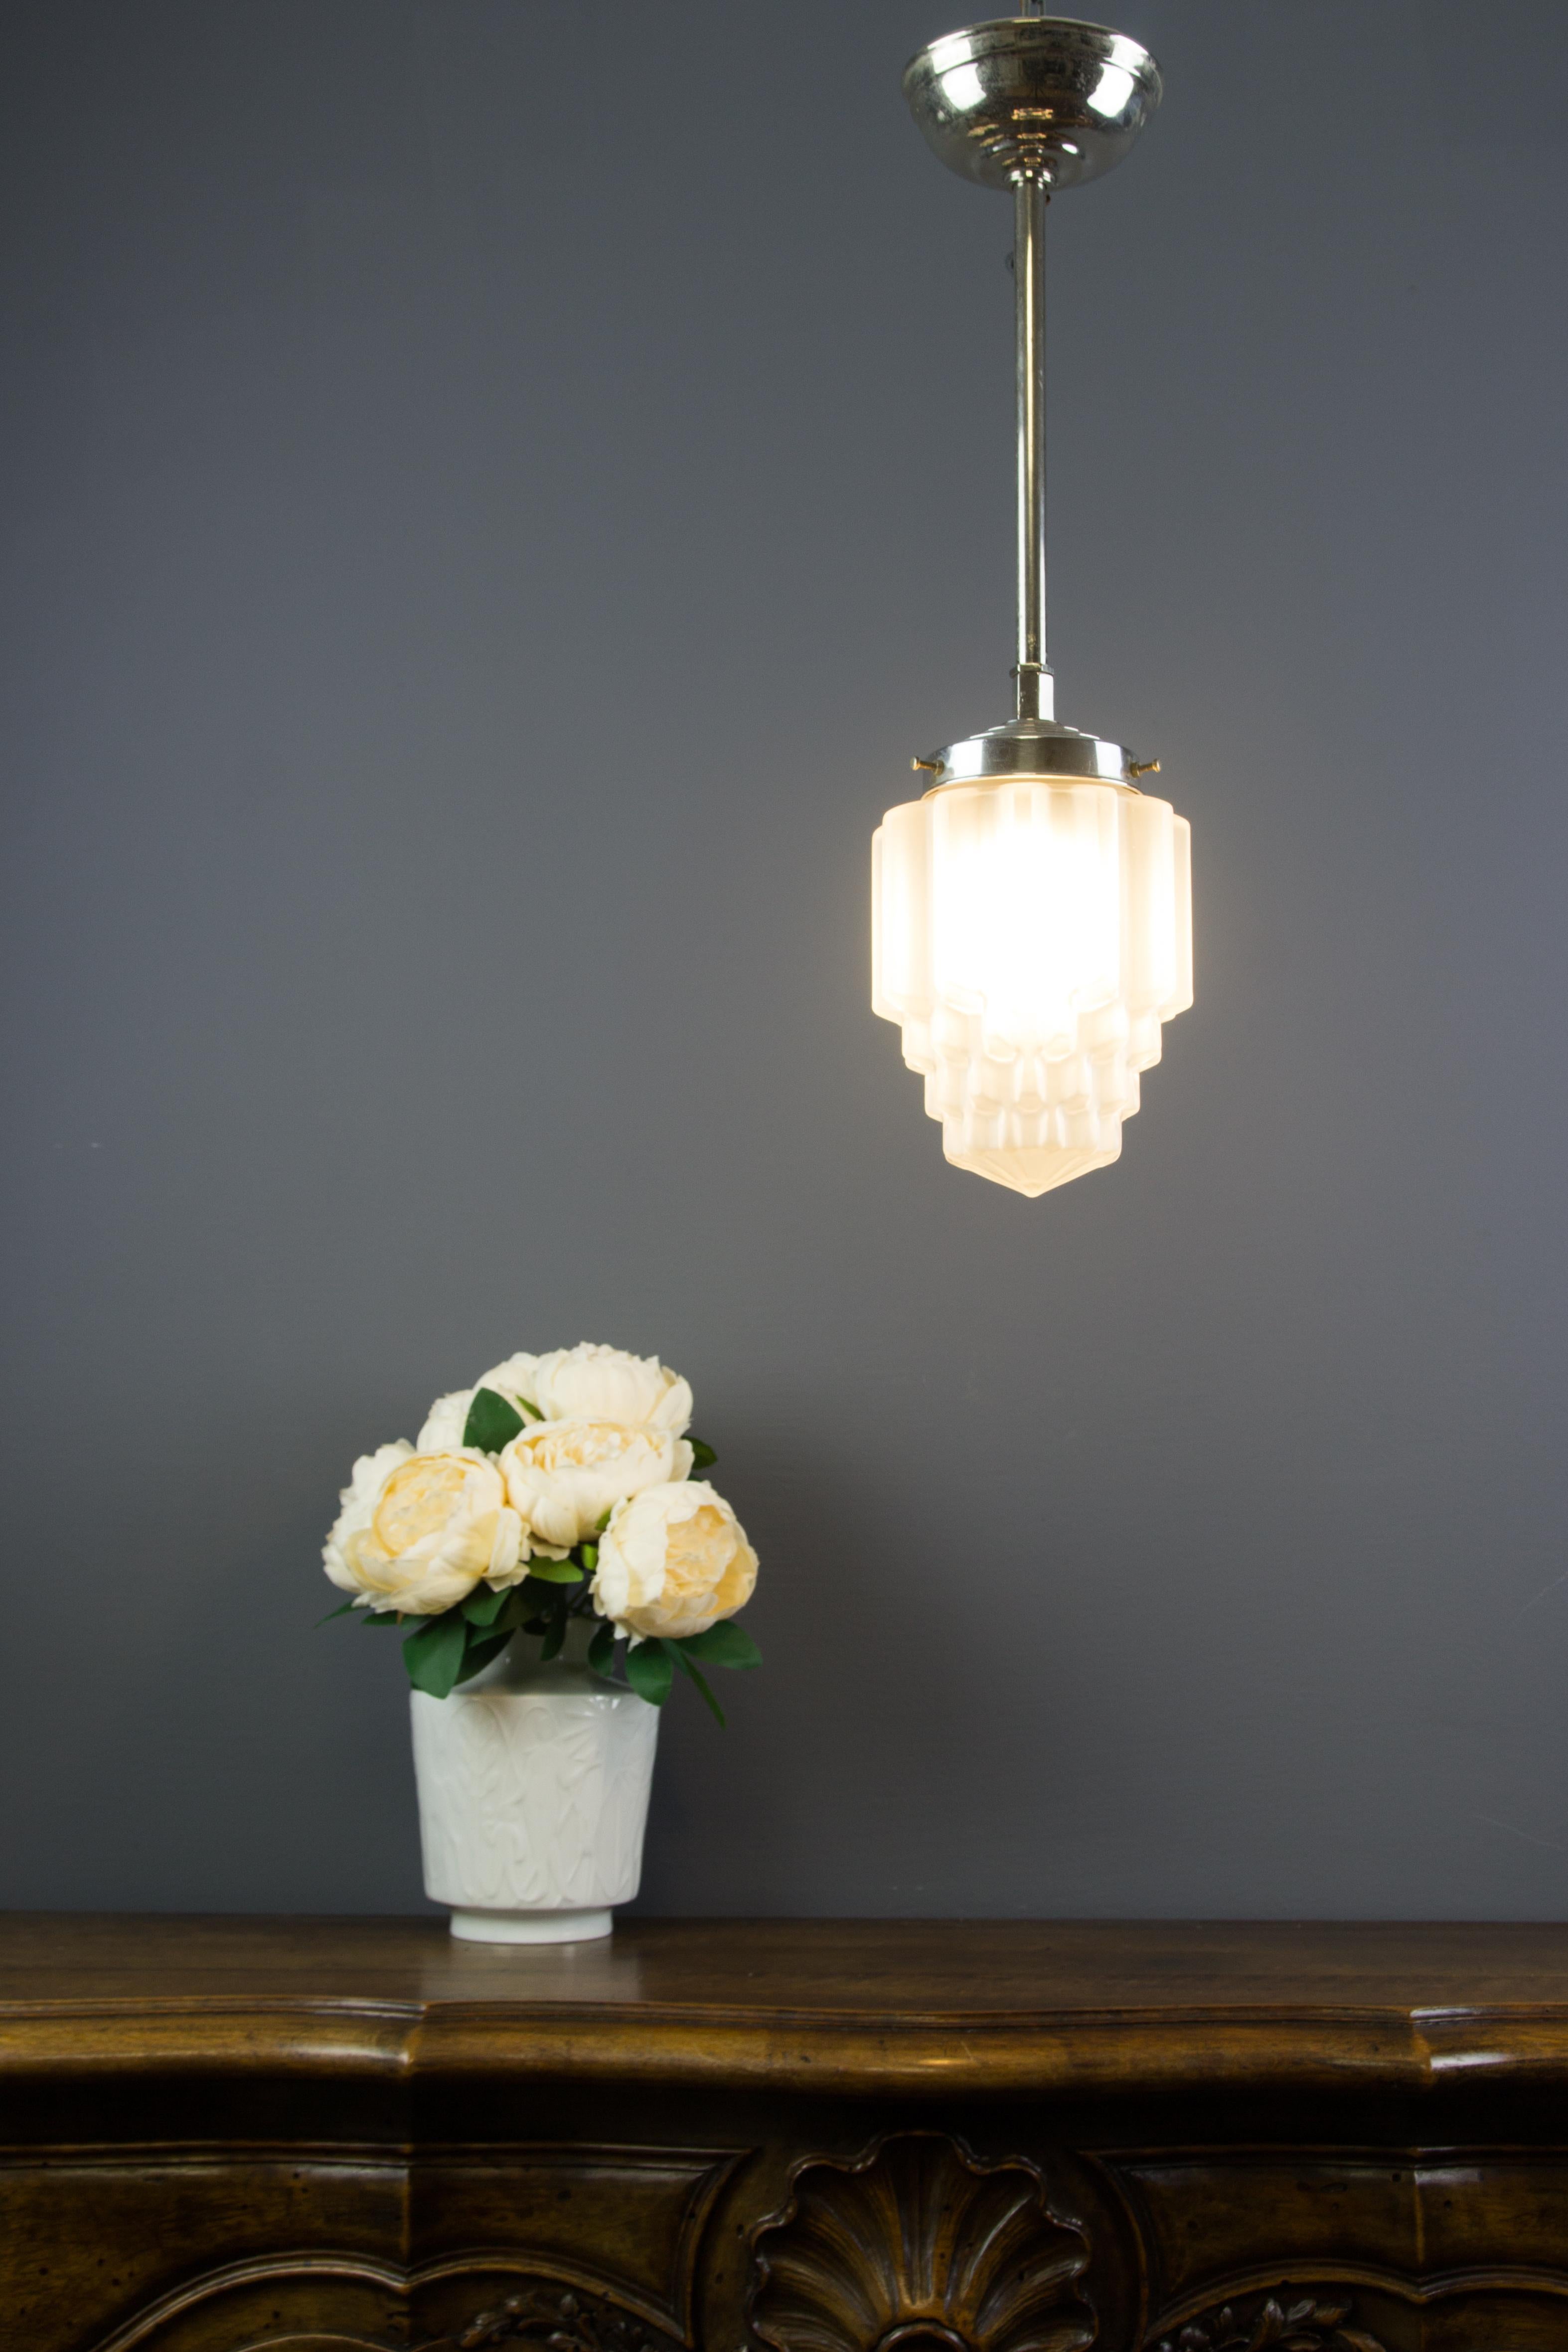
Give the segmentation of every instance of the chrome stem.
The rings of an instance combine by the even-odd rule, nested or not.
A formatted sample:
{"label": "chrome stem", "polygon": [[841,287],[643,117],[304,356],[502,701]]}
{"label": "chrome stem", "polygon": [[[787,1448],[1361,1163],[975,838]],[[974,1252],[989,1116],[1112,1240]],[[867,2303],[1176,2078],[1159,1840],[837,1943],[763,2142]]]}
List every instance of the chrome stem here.
{"label": "chrome stem", "polygon": [[1017,717],[1050,719],[1054,714],[1053,681],[1047,663],[1045,281],[1045,234],[1049,189],[1039,171],[1026,164],[1015,175],[1015,226],[1016,369],[1017,451]]}

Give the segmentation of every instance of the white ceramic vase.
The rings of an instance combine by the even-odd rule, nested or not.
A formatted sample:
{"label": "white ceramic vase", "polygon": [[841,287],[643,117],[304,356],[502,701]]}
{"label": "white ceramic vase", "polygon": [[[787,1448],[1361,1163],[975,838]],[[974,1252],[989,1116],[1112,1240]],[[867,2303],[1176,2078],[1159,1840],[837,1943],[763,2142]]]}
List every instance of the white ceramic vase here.
{"label": "white ceramic vase", "polygon": [[594,1675],[584,1661],[593,1622],[573,1623],[562,1658],[542,1665],[535,1641],[519,1635],[499,1660],[444,1700],[411,1692],[411,1715],[426,1890],[431,1900],[451,1907],[451,1934],[468,1940],[522,1943],[586,1940],[611,1933],[613,1908],[637,1894],[660,1711],[627,1690],[613,1688]]}

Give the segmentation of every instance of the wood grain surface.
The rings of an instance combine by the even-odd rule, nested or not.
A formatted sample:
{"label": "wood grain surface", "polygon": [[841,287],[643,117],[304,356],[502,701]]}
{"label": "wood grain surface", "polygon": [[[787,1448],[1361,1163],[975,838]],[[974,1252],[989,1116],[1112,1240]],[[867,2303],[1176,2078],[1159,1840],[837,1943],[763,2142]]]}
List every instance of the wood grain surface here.
{"label": "wood grain surface", "polygon": [[146,2067],[282,2062],[399,2073],[410,2065],[546,2068],[674,2081],[748,2079],[888,2087],[1079,2087],[1131,2080],[1142,2088],[1258,2084],[1340,2088],[1350,2075],[1420,2089],[1487,2071],[1568,2084],[1568,1928],[1553,1925],[1006,1922],[635,1921],[596,1944],[523,1948],[457,1944],[438,1921],[11,1916],[0,1920],[0,2061],[11,2068],[97,2063],[108,2044],[127,2055],[122,2019],[139,2019],[138,2059]]}
{"label": "wood grain surface", "polygon": [[1568,2008],[1568,1924],[1007,1921],[634,1920],[620,1923],[613,1937],[586,1945],[515,1948],[457,1944],[438,1919],[0,1914],[0,2000],[10,2006],[60,1999],[172,2000],[288,1995],[408,2004],[480,2000],[796,2015],[822,2011],[856,2019],[1108,2011],[1225,2013],[1252,2009],[1376,2011],[1388,2014],[1500,2007]]}
{"label": "wood grain surface", "polygon": [[525,1950],[454,1945],[439,1920],[13,1916],[0,1918],[0,2347],[38,2352],[1568,2352],[1568,1927],[1538,1925],[631,1921],[603,1944]]}

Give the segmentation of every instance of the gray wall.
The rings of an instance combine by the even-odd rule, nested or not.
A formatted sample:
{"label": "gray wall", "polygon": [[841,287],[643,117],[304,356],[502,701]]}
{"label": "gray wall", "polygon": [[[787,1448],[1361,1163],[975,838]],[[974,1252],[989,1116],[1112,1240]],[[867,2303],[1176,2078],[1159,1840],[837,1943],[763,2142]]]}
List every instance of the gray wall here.
{"label": "gray wall", "polygon": [[321,1614],[320,1543],[351,1458],[507,1349],[605,1338],[679,1366],[764,1566],[752,1622],[767,1654],[722,1734],[679,1703],[666,1723],[644,1900],[653,1911],[1560,1915],[1568,1900],[1568,1565],[1563,1540],[1564,555],[1568,17],[1554,0],[1129,0],[1119,19],[1158,47],[1169,98],[1133,162],[1053,218],[1054,646],[1067,716],[1154,752],[1197,841],[1200,981],[1115,1168],[1034,1204],[952,1171],[867,991],[867,840],[918,751],[1005,714],[1010,652],[1008,216],[925,153],[898,96],[903,58],[959,13],[934,1],[24,0],[8,12],[3,191],[0,716],[7,798],[5,1629],[0,1899],[12,1906],[415,1908],[422,1898],[397,1659]]}

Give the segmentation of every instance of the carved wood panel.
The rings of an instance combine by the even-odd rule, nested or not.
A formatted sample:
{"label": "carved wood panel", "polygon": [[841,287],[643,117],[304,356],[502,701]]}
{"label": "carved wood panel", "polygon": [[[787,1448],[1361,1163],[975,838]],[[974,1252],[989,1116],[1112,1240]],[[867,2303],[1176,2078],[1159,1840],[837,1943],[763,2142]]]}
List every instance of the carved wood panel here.
{"label": "carved wood panel", "polygon": [[499,2347],[529,2347],[529,2352],[677,2352],[675,2339],[616,2308],[602,2298],[538,2282],[507,2296],[501,2303],[479,2311],[442,2336],[423,2340],[418,2352],[499,2352]]}
{"label": "carved wood panel", "polygon": [[1240,2147],[1147,2152],[1104,2160],[1133,2218],[1149,2315],[1144,2352],[1252,2352],[1253,2343],[1299,2352],[1568,2352],[1568,2155],[1561,2150],[1347,2149]]}
{"label": "carved wood panel", "polygon": [[92,2342],[94,2352],[264,2352],[271,2346],[307,2352],[491,2352],[491,2347],[534,2352],[688,2352],[681,2338],[619,2305],[607,2295],[500,2270],[494,2259],[426,2276],[400,2276],[382,2266],[281,2253],[270,2261],[232,2265],[200,2276]]}
{"label": "carved wood panel", "polygon": [[560,2341],[558,2352],[690,2352],[699,2250],[712,2205],[739,2158],[732,2149],[505,2144],[434,2147],[411,2163],[360,2152],[173,2148],[127,2153],[91,2148],[0,2152],[0,2352],[231,2352],[254,2345],[397,2347],[440,2344],[485,2320],[497,2342]]}
{"label": "carved wood panel", "polygon": [[[1037,2139],[1021,2153],[1016,2122],[998,2108],[989,2141],[933,2129],[897,2130],[830,2155],[557,2146],[447,2148],[413,2163],[391,2202],[385,2167],[188,2156],[114,2164],[79,2148],[0,2168],[0,2267],[16,2283],[28,2258],[67,2259],[63,2294],[45,2303],[13,2300],[7,2352],[1568,2352],[1568,2156],[1553,2150],[1368,2155],[1238,2147],[1082,2159]],[[104,2291],[154,2258],[181,2275],[106,2321]],[[399,2240],[383,2254],[284,2242],[310,2209],[321,2231]],[[24,2246],[18,2234],[54,2205],[64,2226]],[[738,2304],[712,2288],[732,2275]],[[251,2249],[225,2262],[242,2231]]]}
{"label": "carved wood panel", "polygon": [[1095,2318],[1079,2282],[1089,2260],[1084,2231],[1051,2210],[1039,2170],[1019,2158],[984,2165],[951,2136],[916,2132],[879,2139],[855,2163],[809,2158],[794,2170],[790,2204],[752,2234],[752,2332],[774,2352],[869,2352],[877,2347],[960,2346],[967,2352],[1081,2352],[1095,2340]]}
{"label": "carved wood panel", "polygon": [[1505,1929],[1015,1923],[626,1922],[605,1946],[521,1955],[458,1948],[438,1922],[0,1921],[0,2352],[1568,2352],[1568,1926]]}
{"label": "carved wood panel", "polygon": [[740,2352],[747,2321],[756,2352],[871,2352],[938,2344],[958,2352],[1568,2352],[1568,2155],[1559,2149],[1365,2152],[1236,2147],[1079,2158],[1029,2133],[999,2105],[986,2138],[922,2129],[884,2135],[828,2156],[594,2144],[430,2147],[409,2164],[354,2154],[41,2149],[0,2159],[0,2271],[8,2300],[4,2352],[256,2352],[274,2343],[313,2352],[483,2352],[493,2343],[554,2352]]}
{"label": "carved wood panel", "polygon": [[1286,2291],[1206,2311],[1184,2323],[1173,2335],[1160,2336],[1152,2352],[1384,2352],[1378,2341],[1353,2324],[1353,2303],[1328,2296],[1299,2295]]}

